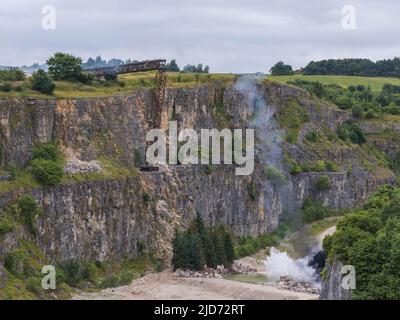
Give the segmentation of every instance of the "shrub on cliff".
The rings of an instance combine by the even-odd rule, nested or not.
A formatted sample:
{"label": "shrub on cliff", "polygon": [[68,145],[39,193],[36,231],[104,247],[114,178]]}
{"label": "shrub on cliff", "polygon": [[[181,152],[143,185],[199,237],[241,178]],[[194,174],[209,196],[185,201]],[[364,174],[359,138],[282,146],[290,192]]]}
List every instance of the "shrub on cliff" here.
{"label": "shrub on cliff", "polygon": [[56,161],[60,160],[62,156],[57,146],[52,143],[42,143],[35,146],[32,151],[32,159],[43,159],[47,160]]}
{"label": "shrub on cliff", "polygon": [[316,181],[314,186],[316,190],[321,191],[326,191],[330,189],[331,187],[331,182],[328,176],[322,176]]}
{"label": "shrub on cliff", "polygon": [[310,223],[315,221],[320,220],[329,216],[332,215],[332,210],[331,210],[326,207],[321,203],[317,202],[314,202],[311,198],[307,198],[304,203],[301,210],[302,214],[303,221],[306,223]]}
{"label": "shrub on cliff", "polygon": [[52,94],[55,88],[55,85],[49,76],[46,72],[42,70],[38,70],[38,71],[33,73],[32,75],[31,82],[31,87],[32,89],[48,95]]}
{"label": "shrub on cliff", "polygon": [[31,171],[33,175],[37,181],[44,185],[54,185],[58,184],[61,180],[63,175],[63,169],[62,165],[50,160],[42,159],[34,159],[31,163]]}
{"label": "shrub on cliff", "polygon": [[271,182],[272,185],[276,187],[280,187],[284,185],[288,182],[287,179],[287,177],[280,171],[276,168],[272,166],[267,166],[264,168],[264,172],[263,172],[266,179]]}
{"label": "shrub on cliff", "polygon": [[360,144],[360,145],[366,142],[366,139],[363,132],[361,128],[356,122],[348,121],[338,127],[337,132],[338,137],[344,141],[350,141],[354,144]]}
{"label": "shrub on cliff", "polygon": [[17,206],[19,210],[25,224],[29,229],[29,231],[33,234],[35,234],[37,230],[36,221],[37,217],[41,214],[41,210],[37,204],[36,200],[30,195],[24,195],[19,198],[17,202]]}

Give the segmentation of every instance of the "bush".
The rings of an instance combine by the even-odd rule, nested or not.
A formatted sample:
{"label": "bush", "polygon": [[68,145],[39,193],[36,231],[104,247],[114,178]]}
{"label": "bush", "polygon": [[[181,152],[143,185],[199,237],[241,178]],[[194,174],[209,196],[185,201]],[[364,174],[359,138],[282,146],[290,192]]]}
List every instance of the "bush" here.
{"label": "bush", "polygon": [[44,185],[54,185],[58,184],[61,180],[63,176],[63,169],[62,165],[50,160],[42,159],[34,159],[31,163],[31,171],[36,180],[40,183]]}
{"label": "bush", "polygon": [[149,193],[145,192],[144,192],[142,196],[143,202],[148,203],[151,201],[151,197]]}
{"label": "bush", "polygon": [[15,164],[10,164],[7,169],[8,169],[10,176],[10,181],[15,181],[15,180],[17,177],[17,168]]}
{"label": "bush", "polygon": [[120,282],[120,278],[116,275],[111,275],[105,278],[105,279],[101,281],[100,286],[100,287],[105,289],[106,288],[113,288],[118,286]]}
{"label": "bush", "polygon": [[322,204],[317,202],[313,202],[310,198],[307,198],[303,205],[302,210],[302,217],[304,222],[306,223],[310,223],[315,221],[320,220],[330,215],[331,211]]}
{"label": "bush", "polygon": [[339,170],[338,165],[332,161],[328,160],[326,162],[326,169],[331,172],[338,172]]}
{"label": "bush", "polygon": [[352,108],[352,113],[353,117],[360,119],[364,117],[364,108],[360,105],[354,105]]}
{"label": "bush", "polygon": [[1,216],[0,217],[0,237],[8,233],[13,231],[16,228],[16,224],[14,220],[7,216],[3,215]]}
{"label": "bush", "polygon": [[272,166],[268,166],[264,168],[264,174],[265,178],[271,182],[273,186],[278,187],[285,185],[287,183],[287,179],[285,175],[280,171],[274,167]]}
{"label": "bush", "polygon": [[17,201],[17,206],[24,221],[24,222],[28,227],[31,233],[35,234],[37,230],[36,221],[37,217],[41,214],[41,211],[37,204],[36,200],[30,195],[22,195]]}
{"label": "bush", "polygon": [[358,124],[354,122],[348,121],[338,127],[337,132],[338,137],[342,140],[344,141],[348,141],[348,140],[355,144],[360,144],[360,145],[366,142],[366,139],[361,128]]}
{"label": "bush", "polygon": [[93,74],[89,73],[82,72],[78,77],[77,80],[82,83],[89,85],[91,85],[95,79],[95,76]]}
{"label": "bush", "polygon": [[295,165],[292,165],[290,173],[293,175],[298,174],[302,172],[303,172],[303,170],[301,166],[297,164],[293,164]]}
{"label": "bush", "polygon": [[4,70],[0,70],[0,81],[23,81],[25,78],[25,73],[21,70],[17,68],[10,68],[12,69]]}
{"label": "bush", "polygon": [[65,279],[66,283],[72,286],[77,286],[84,280],[93,282],[96,280],[97,272],[97,268],[95,264],[91,262],[83,261],[76,259],[69,260],[63,261],[59,264],[60,273],[59,277]]}
{"label": "bush", "polygon": [[52,94],[55,88],[55,85],[51,79],[46,72],[42,70],[38,70],[38,71],[33,73],[32,76],[31,83],[31,87],[32,89],[48,95]]}
{"label": "bush", "polygon": [[314,186],[316,190],[321,191],[326,191],[330,189],[331,188],[331,184],[330,180],[328,176],[321,176],[316,182]]}
{"label": "bush", "polygon": [[32,159],[41,159],[53,161],[57,161],[61,159],[61,153],[58,149],[57,146],[51,143],[43,143],[34,147],[32,153]]}
{"label": "bush", "polygon": [[129,285],[132,281],[133,280],[135,275],[132,272],[128,271],[123,273],[122,273],[120,277],[120,281],[119,281],[118,285]]}
{"label": "bush", "polygon": [[104,79],[107,81],[116,81],[118,78],[118,74],[116,73],[108,73],[104,75]]}
{"label": "bush", "polygon": [[44,292],[44,290],[42,286],[42,278],[36,277],[31,277],[26,280],[26,285],[28,290],[38,295],[43,294]]}
{"label": "bush", "polygon": [[309,141],[314,143],[318,141],[319,137],[319,135],[317,131],[316,130],[312,130],[314,131],[311,131],[305,135],[305,139]]}
{"label": "bush", "polygon": [[6,92],[10,92],[12,90],[12,86],[11,83],[7,82],[6,82],[0,85],[0,91]]}
{"label": "bush", "polygon": [[321,172],[325,170],[326,168],[325,162],[322,160],[318,160],[317,162],[316,160],[311,168],[311,170],[317,172]]}

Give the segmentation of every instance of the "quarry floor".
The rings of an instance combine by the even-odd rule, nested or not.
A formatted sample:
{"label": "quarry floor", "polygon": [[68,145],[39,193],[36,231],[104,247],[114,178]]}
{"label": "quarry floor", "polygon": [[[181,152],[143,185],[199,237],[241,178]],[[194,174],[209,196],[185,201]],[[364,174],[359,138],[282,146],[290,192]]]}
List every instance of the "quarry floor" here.
{"label": "quarry floor", "polygon": [[[319,295],[285,290],[268,284],[264,282],[255,283],[214,278],[190,278],[174,277],[171,270],[166,270],[159,273],[151,273],[135,280],[130,285],[114,288],[110,288],[97,292],[83,292],[73,297],[72,300],[317,300]],[[310,230],[310,226],[307,226],[300,231],[295,233],[290,237],[283,240],[280,246],[288,249],[287,252],[292,252],[294,258],[309,250],[313,247],[322,247],[322,242],[325,237],[335,232],[336,228],[336,223],[341,219],[339,218],[328,218],[322,221],[322,226],[318,232],[314,234]],[[266,254],[266,250],[262,250],[256,254],[236,260],[243,266],[251,267],[258,274],[265,274],[266,268],[264,261]]]}
{"label": "quarry floor", "polygon": [[149,274],[132,282],[131,285],[107,289],[94,293],[82,293],[72,298],[75,300],[177,300],[248,300],[311,300],[318,299],[318,295],[299,293],[292,291],[282,290],[275,287],[262,284],[257,284],[240,282],[222,279],[208,278],[175,278],[170,270],[159,273],[155,273]]}

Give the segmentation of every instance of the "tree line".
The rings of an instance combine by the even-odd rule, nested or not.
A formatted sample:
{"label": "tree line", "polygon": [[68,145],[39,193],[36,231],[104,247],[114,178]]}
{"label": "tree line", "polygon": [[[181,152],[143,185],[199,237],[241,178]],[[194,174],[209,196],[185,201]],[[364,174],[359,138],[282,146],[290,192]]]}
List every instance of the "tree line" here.
{"label": "tree line", "polygon": [[[319,61],[310,61],[305,68],[296,71],[305,75],[336,75],[355,76],[378,77],[400,77],[400,58],[394,57],[396,58],[380,60],[375,62],[368,59],[355,58],[339,59],[327,59]],[[271,75],[292,75],[294,72],[291,66],[284,63],[285,62],[280,61],[273,66],[270,70]]]}
{"label": "tree line", "polygon": [[234,244],[231,232],[225,225],[219,225],[215,227],[206,227],[200,214],[197,214],[195,219],[191,223],[189,227],[186,231],[177,230],[173,242],[173,256],[172,263],[174,270],[179,269],[201,270],[206,265],[209,267],[215,267],[219,265],[230,266],[234,259]]}

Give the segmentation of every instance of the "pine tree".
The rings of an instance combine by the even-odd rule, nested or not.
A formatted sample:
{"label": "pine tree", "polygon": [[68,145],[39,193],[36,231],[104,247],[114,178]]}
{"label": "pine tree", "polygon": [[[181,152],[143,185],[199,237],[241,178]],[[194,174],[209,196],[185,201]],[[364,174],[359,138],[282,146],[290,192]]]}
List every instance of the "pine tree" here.
{"label": "pine tree", "polygon": [[48,95],[52,94],[55,88],[55,85],[46,72],[42,70],[38,70],[32,74],[31,83],[31,85],[32,89]]}
{"label": "pine tree", "polygon": [[234,256],[235,256],[234,252],[234,248],[233,241],[231,233],[227,230],[226,229],[224,236],[224,244],[227,261],[228,265],[231,265],[234,260]]}
{"label": "pine tree", "polygon": [[216,256],[216,261],[218,265],[222,265],[226,266],[228,265],[228,261],[226,256],[224,240],[224,230],[220,227],[222,226],[218,226],[214,231],[214,240]]}

